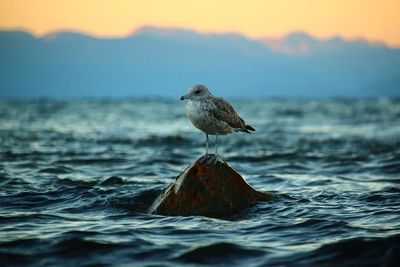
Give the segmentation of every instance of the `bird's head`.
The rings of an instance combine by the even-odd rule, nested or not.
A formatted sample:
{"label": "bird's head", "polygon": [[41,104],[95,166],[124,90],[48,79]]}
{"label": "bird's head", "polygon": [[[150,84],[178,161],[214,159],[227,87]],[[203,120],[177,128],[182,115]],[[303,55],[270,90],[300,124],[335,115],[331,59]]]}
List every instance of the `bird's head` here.
{"label": "bird's head", "polygon": [[197,100],[201,100],[211,96],[211,94],[205,85],[197,85],[190,89],[189,93],[181,97],[181,100],[184,100],[189,99],[194,101]]}

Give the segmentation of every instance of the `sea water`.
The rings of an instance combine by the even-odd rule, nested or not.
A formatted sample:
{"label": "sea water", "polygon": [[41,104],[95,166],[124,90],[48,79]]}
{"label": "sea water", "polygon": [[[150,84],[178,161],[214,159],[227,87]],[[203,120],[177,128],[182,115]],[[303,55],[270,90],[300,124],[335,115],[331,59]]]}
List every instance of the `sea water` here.
{"label": "sea water", "polygon": [[400,259],[400,101],[388,99],[348,100],[314,100],[270,99],[233,102],[237,112],[257,130],[252,134],[237,134],[220,137],[219,154],[256,189],[276,195],[275,201],[254,204],[225,219],[208,218],[200,216],[180,217],[168,217],[146,214],[147,209],[160,192],[172,182],[175,177],[205,152],[205,135],[193,127],[184,114],[184,103],[177,100],[81,100],[62,101],[50,100],[0,101],[0,266],[181,266],[203,264],[236,266],[398,266]]}

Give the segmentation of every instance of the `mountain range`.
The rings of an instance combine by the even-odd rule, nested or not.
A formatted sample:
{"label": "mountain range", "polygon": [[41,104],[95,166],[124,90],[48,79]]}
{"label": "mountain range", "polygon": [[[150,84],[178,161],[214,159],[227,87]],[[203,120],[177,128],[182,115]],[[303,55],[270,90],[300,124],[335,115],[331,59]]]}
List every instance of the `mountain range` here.
{"label": "mountain range", "polygon": [[156,96],[177,98],[195,84],[202,83],[210,87],[214,94],[232,97],[361,97],[400,96],[400,49],[389,47],[381,43],[373,43],[362,39],[348,40],[338,37],[323,40],[315,38],[304,32],[295,32],[280,38],[249,39],[239,34],[206,34],[184,29],[144,27],[123,38],[99,38],[75,32],[55,32],[38,38],[24,31],[0,31],[0,97],[51,97],[64,98],[87,97],[149,97]]}

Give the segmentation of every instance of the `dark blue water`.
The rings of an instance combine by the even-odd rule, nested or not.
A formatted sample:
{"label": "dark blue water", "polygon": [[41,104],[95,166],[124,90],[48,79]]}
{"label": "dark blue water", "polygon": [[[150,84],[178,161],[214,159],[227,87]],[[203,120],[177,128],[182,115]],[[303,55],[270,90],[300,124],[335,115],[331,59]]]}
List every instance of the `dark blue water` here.
{"label": "dark blue water", "polygon": [[198,216],[188,217],[166,217],[146,214],[146,210],[153,200],[175,177],[204,153],[204,136],[192,126],[184,114],[184,104],[178,101],[56,101],[0,102],[0,266],[181,266],[201,264],[216,264],[228,266],[399,266],[400,258],[400,100],[336,100],[324,101],[286,100],[246,101],[233,103],[237,110],[257,131],[253,134],[238,134],[221,138],[220,154],[256,189],[275,194],[277,199],[269,203],[257,203],[224,220]]}

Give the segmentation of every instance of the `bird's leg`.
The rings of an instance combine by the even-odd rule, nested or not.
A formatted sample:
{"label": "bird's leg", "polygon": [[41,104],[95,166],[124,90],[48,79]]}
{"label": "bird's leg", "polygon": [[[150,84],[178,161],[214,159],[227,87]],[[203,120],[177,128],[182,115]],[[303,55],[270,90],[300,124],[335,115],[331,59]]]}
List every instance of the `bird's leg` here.
{"label": "bird's leg", "polygon": [[208,157],[208,153],[209,139],[207,132],[206,134],[206,151],[205,156],[206,160]]}
{"label": "bird's leg", "polygon": [[211,164],[214,163],[214,165],[217,165],[218,160],[219,162],[218,148],[219,138],[218,140],[218,135],[214,135],[216,136],[215,141],[215,152],[214,157],[210,157],[209,161],[208,159],[207,162],[207,163]]}
{"label": "bird's leg", "polygon": [[215,165],[216,165],[219,159],[218,150],[218,144],[219,142],[218,135],[216,135],[215,142]]}
{"label": "bird's leg", "polygon": [[206,132],[206,149],[205,154],[202,158],[201,156],[200,162],[206,162],[206,164],[209,156],[208,152],[209,140],[208,134]]}
{"label": "bird's leg", "polygon": [[215,155],[217,156],[218,155],[217,151],[218,147],[218,135],[216,135],[215,142]]}

